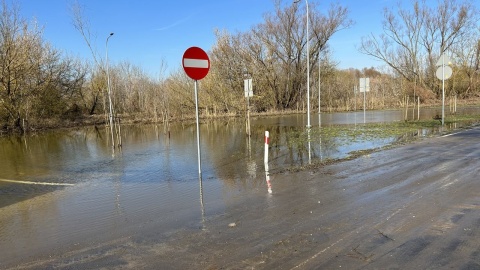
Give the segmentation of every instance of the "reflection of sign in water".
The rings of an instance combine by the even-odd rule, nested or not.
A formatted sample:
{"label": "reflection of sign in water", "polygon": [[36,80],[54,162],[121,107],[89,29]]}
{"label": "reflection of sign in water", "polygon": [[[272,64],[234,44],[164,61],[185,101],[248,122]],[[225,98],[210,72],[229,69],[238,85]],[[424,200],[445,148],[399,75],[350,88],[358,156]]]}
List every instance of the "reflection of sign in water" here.
{"label": "reflection of sign in water", "polygon": [[369,78],[360,78],[360,92],[369,92],[370,90],[369,82]]}
{"label": "reflection of sign in water", "polygon": [[268,191],[268,193],[272,194],[272,189],[270,179],[268,161],[268,156],[269,138],[269,131],[265,131],[265,148],[264,163],[266,176],[266,180]]}
{"label": "reflection of sign in water", "polygon": [[251,161],[247,161],[247,171],[250,177],[255,178],[256,176],[256,171],[257,167],[256,162],[255,160],[249,160]]}

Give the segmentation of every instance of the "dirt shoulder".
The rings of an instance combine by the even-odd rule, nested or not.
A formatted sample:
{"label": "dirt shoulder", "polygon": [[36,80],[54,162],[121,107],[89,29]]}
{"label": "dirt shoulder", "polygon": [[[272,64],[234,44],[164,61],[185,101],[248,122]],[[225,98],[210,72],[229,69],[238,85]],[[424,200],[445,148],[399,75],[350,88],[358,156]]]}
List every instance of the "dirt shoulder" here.
{"label": "dirt shoulder", "polygon": [[223,212],[216,215],[210,215],[197,227],[183,228],[170,235],[156,230],[154,223],[120,239],[66,253],[53,254],[50,258],[37,260],[11,269],[335,269],[467,269],[480,269],[480,185],[477,180],[480,173],[480,129],[476,128],[444,137],[432,138],[370,154],[355,159],[299,172],[272,175],[273,194],[268,194],[266,188],[229,204]]}

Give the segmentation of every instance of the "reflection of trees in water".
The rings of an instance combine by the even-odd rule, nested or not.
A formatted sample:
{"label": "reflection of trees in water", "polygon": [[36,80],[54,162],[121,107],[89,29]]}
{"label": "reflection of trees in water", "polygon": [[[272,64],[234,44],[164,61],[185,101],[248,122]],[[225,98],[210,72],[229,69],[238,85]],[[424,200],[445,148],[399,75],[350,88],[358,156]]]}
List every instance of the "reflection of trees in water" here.
{"label": "reflection of trees in water", "polygon": [[204,160],[204,163],[209,163],[209,168],[204,170],[205,175],[213,174],[227,186],[232,188],[239,187],[245,188],[252,187],[257,187],[265,182],[257,179],[256,175],[252,170],[260,168],[261,159],[263,152],[263,132],[259,133],[257,130],[253,131],[249,141],[246,134],[243,120],[234,119],[227,121],[210,121],[201,125],[201,140],[206,149],[202,149],[209,158]]}
{"label": "reflection of trees in water", "polygon": [[[69,170],[69,162],[72,156],[80,155],[84,145],[85,132],[78,132],[52,131],[39,134],[12,135],[7,137],[0,137],[0,174],[0,178],[15,181],[43,182],[66,183],[71,183],[71,179],[69,179],[63,174],[59,176],[58,172]],[[62,187],[58,186],[34,185],[11,183],[6,184],[2,183],[0,186],[0,208],[8,205],[53,191]]]}
{"label": "reflection of trees in water", "polygon": [[[196,125],[194,121],[171,124],[169,137],[154,125],[125,125],[122,131],[125,157],[118,156],[114,159],[126,158],[118,162],[111,159],[111,151],[104,128],[89,127],[66,130],[50,131],[32,135],[0,137],[0,178],[30,181],[36,181],[73,183],[69,181],[86,181],[103,177],[110,179],[119,175],[123,175],[120,181],[126,181],[125,170],[142,173],[142,179],[133,179],[128,181],[180,181],[196,179],[197,158],[196,151]],[[301,166],[307,164],[309,155],[308,138],[303,121],[304,115],[286,116],[254,119],[251,126],[252,134],[249,141],[246,135],[243,118],[216,120],[201,120],[202,166],[204,179],[211,178],[220,179],[228,188],[253,188],[265,186],[263,158],[264,146],[264,133],[267,129],[270,133],[270,170],[273,174],[278,169],[290,166]],[[367,141],[380,140],[383,144],[384,138],[377,138],[375,133],[381,133],[383,124],[369,125],[346,125],[330,126],[324,120],[324,127],[313,126],[310,133],[311,153],[314,162],[319,159],[340,158],[348,155],[349,149],[360,150],[358,144]],[[406,136],[386,132],[385,136],[390,136],[390,141],[405,140],[409,136],[429,136],[432,129],[419,129]]]}
{"label": "reflection of trees in water", "polygon": [[111,156],[110,148],[105,140],[101,137],[102,131],[94,127],[87,127],[75,129],[50,131],[37,134],[30,134],[19,136],[0,137],[0,157],[2,161],[0,164],[0,178],[9,178],[17,180],[40,181],[47,178],[48,182],[71,183],[71,181],[78,181],[77,176],[86,170],[90,170],[97,171],[99,166],[103,164],[102,168],[107,167],[111,161],[109,157]]}
{"label": "reflection of trees in water", "polygon": [[[265,178],[252,172],[252,167],[259,172],[263,170],[264,132],[268,130],[270,133],[269,156],[271,172],[286,166],[294,166],[306,164],[308,160],[307,136],[303,127],[299,127],[286,125],[277,125],[276,121],[270,124],[260,124],[252,125],[251,130],[252,133],[250,143],[245,133],[243,120],[225,123],[216,121],[202,124],[202,142],[207,145],[205,152],[209,157],[212,167],[215,172],[217,177],[229,187],[265,187]],[[332,138],[320,139],[320,136],[312,136],[312,157],[317,158],[329,152],[334,152],[335,140]]]}
{"label": "reflection of trees in water", "polygon": [[[75,152],[81,148],[75,146],[79,144],[83,144],[83,136],[76,136],[63,132],[46,132],[40,135],[32,134],[21,136],[12,136],[0,138],[0,156],[2,160],[0,164],[0,169],[1,173],[0,177],[21,180],[34,180],[27,177],[34,174],[37,178],[49,174],[52,165],[63,166],[57,162],[63,157],[80,154]],[[85,135],[80,132],[79,135]],[[62,160],[68,160],[68,157],[64,159]]]}
{"label": "reflection of trees in water", "polygon": [[[276,126],[272,127],[262,126],[258,132],[261,130],[270,130],[270,142],[271,152],[270,161],[277,166],[300,166],[308,164],[309,159],[308,140],[308,135],[304,127],[290,126]],[[337,147],[340,144],[335,136],[331,136],[327,133],[322,133],[318,127],[311,128],[310,139],[310,146],[311,144],[310,154],[313,159],[319,159],[322,157],[329,157],[338,152]]]}

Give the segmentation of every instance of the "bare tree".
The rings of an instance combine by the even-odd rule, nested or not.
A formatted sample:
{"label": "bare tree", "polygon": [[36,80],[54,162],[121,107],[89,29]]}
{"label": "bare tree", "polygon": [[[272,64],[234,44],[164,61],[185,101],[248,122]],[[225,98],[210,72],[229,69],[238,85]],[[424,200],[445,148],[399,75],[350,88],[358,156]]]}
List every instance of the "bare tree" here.
{"label": "bare tree", "polygon": [[95,43],[96,36],[92,34],[90,25],[84,14],[84,7],[77,1],[75,1],[70,8],[72,19],[72,24],[76,30],[80,33],[90,51],[93,61],[91,77],[95,79],[90,80],[90,86],[83,90],[84,101],[91,103],[86,105],[91,115],[96,113],[99,108],[103,109],[106,116],[106,95],[107,87],[105,83],[107,81],[105,67],[103,59],[98,52]]}
{"label": "bare tree", "polygon": [[[275,0],[275,11],[264,16],[265,22],[255,26],[248,32],[235,35],[221,32],[217,35],[217,43],[212,50],[212,62],[219,66],[217,73],[223,81],[221,92],[225,96],[224,100],[234,100],[233,92],[238,99],[242,98],[243,73],[248,72],[253,78],[256,91],[254,103],[259,111],[273,109],[280,110],[297,108],[302,105],[306,85],[304,78],[307,68],[305,59],[309,56],[311,68],[317,65],[320,52],[327,49],[326,43],[335,33],[350,26],[353,22],[348,19],[348,9],[337,4],[331,5],[326,15],[320,13],[316,4],[310,4],[309,18],[312,24],[312,31],[307,36],[305,21],[306,16],[305,10],[292,2],[286,5],[280,0]],[[308,56],[305,49],[307,43],[311,44],[311,49]],[[230,105],[239,104],[232,101]]]}
{"label": "bare tree", "polygon": [[455,83],[455,93],[460,95],[461,97],[466,98],[473,96],[478,93],[480,86],[479,81],[480,83],[480,39],[478,38],[480,34],[480,27],[469,37],[464,39],[452,47],[453,61],[455,64],[455,70],[453,79]]}
{"label": "bare tree", "polygon": [[[26,20],[20,18],[18,6],[13,6],[10,10],[5,1],[1,2],[2,7],[0,21],[0,103],[5,114],[3,117],[5,122],[12,124],[17,128],[23,129],[21,120],[28,117],[29,110],[31,103],[29,91],[25,87],[25,83],[28,77],[28,73],[32,73],[35,66],[31,61],[29,53],[38,42],[41,36],[41,31],[37,28],[32,29]],[[39,50],[35,48],[34,52]]]}
{"label": "bare tree", "polygon": [[10,8],[4,0],[1,2],[0,25],[0,120],[4,127],[17,129],[23,132],[31,126],[38,126],[42,125],[41,121],[48,119],[55,119],[60,120],[61,116],[75,117],[82,113],[78,104],[80,90],[85,78],[85,69],[83,64],[75,59],[63,56],[61,52],[43,40],[43,31],[35,21],[30,22],[20,17],[20,8],[14,3]]}
{"label": "bare tree", "polygon": [[440,55],[471,35],[471,31],[475,28],[479,18],[478,13],[474,6],[468,1],[447,0],[439,1],[436,7],[432,8],[427,5],[425,0],[413,0],[410,9],[402,8],[399,3],[397,13],[385,7],[383,25],[384,33],[378,36],[374,34],[363,38],[359,50],[384,62],[404,78],[411,82],[418,82],[424,87],[435,89],[436,81],[434,74],[436,61]]}

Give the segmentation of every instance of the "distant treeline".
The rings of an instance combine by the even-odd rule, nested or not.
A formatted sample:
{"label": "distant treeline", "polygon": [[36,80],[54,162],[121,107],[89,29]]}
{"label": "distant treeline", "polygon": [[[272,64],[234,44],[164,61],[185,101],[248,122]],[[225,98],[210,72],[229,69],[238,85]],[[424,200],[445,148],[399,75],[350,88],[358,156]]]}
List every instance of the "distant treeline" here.
{"label": "distant treeline", "polygon": [[[363,104],[363,96],[354,91],[361,77],[370,77],[370,87],[367,102],[367,109],[404,107],[409,99],[433,104],[442,98],[442,82],[435,77],[436,63],[443,51],[452,59],[453,76],[445,84],[447,97],[456,96],[460,99],[474,99],[480,95],[480,19],[478,11],[469,1],[443,0],[434,7],[428,7],[424,1],[413,1],[408,10],[398,6],[385,9],[383,25],[384,33],[365,37],[358,46],[360,51],[380,60],[384,64],[382,68],[372,68],[339,70],[327,41],[339,31],[351,27],[354,23],[349,17],[348,7],[333,3],[323,15],[315,1],[309,1],[310,34],[306,34],[304,6],[285,1],[276,0],[275,10],[264,16],[264,21],[245,32],[233,34],[220,30],[216,30],[216,44],[209,50],[211,69],[208,76],[200,82],[199,100],[201,116],[243,115],[246,109],[243,86],[244,79],[253,78],[254,97],[250,101],[252,112],[304,111],[306,107],[306,63],[309,56],[311,106],[313,110],[332,111],[360,109]],[[100,54],[92,50],[93,62],[67,56],[44,40],[42,31],[37,24],[21,17],[17,5],[10,6],[3,0],[0,21],[0,124],[3,131],[25,131],[32,129],[78,124],[88,122],[107,123],[109,110],[106,64]],[[193,94],[193,81],[186,76],[181,68],[167,75],[162,69],[160,78],[153,78],[139,67],[127,62],[110,61],[109,72],[113,113],[115,117],[129,120],[158,122],[191,118],[196,110]],[[87,47],[93,47],[80,9],[74,9],[74,26],[85,39]],[[308,57],[306,51],[307,41],[310,47]]]}

